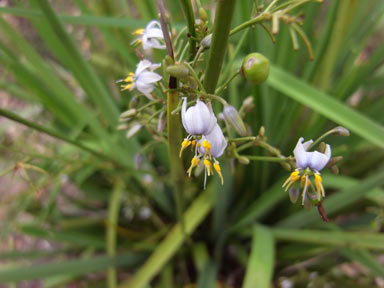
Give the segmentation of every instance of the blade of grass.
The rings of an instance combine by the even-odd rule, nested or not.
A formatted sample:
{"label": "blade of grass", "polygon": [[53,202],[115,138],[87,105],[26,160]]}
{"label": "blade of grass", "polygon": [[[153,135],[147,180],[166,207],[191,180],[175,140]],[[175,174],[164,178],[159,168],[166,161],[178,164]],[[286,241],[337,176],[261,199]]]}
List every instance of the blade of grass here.
{"label": "blade of grass", "polygon": [[244,281],[242,287],[245,288],[250,288],[254,287],[263,288],[269,288],[271,285],[274,267],[274,263],[275,247],[274,238],[271,233],[270,230],[260,225],[253,226],[251,253],[249,257]]}
{"label": "blade of grass", "polygon": [[333,246],[348,247],[352,249],[363,248],[379,250],[384,250],[384,236],[379,233],[363,232],[357,232],[333,231],[309,230],[271,228],[271,231],[276,240],[283,241],[290,241],[300,243],[308,243]]}
{"label": "blade of grass", "polygon": [[[112,192],[110,198],[108,208],[108,219],[106,233],[106,245],[107,255],[112,258],[116,256],[116,236],[118,221],[119,209],[121,198],[122,193],[124,188],[123,183],[120,179],[118,179]],[[117,275],[115,267],[110,267],[107,271],[107,288],[115,288],[117,285]]]}
{"label": "blade of grass", "polygon": [[350,108],[342,103],[327,95],[295,77],[289,74],[277,67],[271,65],[270,75],[267,81],[268,85],[306,106],[310,107],[310,108],[331,120],[349,129],[363,138],[376,145],[384,149],[384,128],[364,115]]}
{"label": "blade of grass", "polygon": [[65,261],[28,266],[4,270],[0,271],[0,283],[18,282],[26,280],[39,279],[43,279],[60,275],[83,275],[92,272],[103,271],[109,267],[122,267],[120,266],[128,267],[132,266],[142,261],[144,255],[134,254],[124,254],[115,258],[111,258],[106,256],[97,256],[86,259],[67,260]]}
{"label": "blade of grass", "polygon": [[[147,24],[147,21],[139,19],[122,18],[103,16],[87,15],[75,16],[63,15],[57,14],[58,18],[62,21],[69,24],[76,24],[90,26],[94,26],[110,28],[126,28],[135,29],[143,27]],[[30,19],[39,19],[43,17],[43,13],[39,11],[35,10],[19,8],[9,7],[0,7],[0,13],[8,14],[16,16],[24,17]]]}
{"label": "blade of grass", "polygon": [[187,236],[192,234],[197,227],[206,217],[212,208],[213,196],[214,190],[217,189],[216,185],[211,185],[196,198],[183,216],[185,232],[182,231],[181,223],[177,223],[158,246],[151,256],[147,260],[143,266],[133,275],[131,279],[122,283],[118,288],[136,288],[145,287],[151,280],[172,257],[177,251],[185,240]]}

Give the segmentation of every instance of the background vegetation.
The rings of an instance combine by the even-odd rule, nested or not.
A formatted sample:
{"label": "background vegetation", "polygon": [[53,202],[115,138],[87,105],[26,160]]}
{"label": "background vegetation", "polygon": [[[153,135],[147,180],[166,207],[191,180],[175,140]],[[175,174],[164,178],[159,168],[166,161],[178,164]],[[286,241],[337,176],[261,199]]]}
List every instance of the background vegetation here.
{"label": "background vegetation", "polygon": [[[312,44],[315,58],[310,62],[306,43],[282,22],[274,44],[261,25],[257,24],[230,37],[220,79],[224,81],[239,68],[245,55],[256,50],[270,59],[271,69],[267,82],[256,87],[238,76],[222,95],[238,109],[247,96],[253,96],[254,106],[244,119],[255,135],[263,124],[269,143],[279,148],[284,155],[290,155],[299,137],[314,138],[341,124],[352,132],[350,138],[331,136],[325,140],[333,146],[333,155],[344,157],[339,163],[340,176],[324,172],[324,183],[327,195],[323,204],[332,222],[323,224],[316,210],[306,211],[298,204],[292,205],[281,186],[290,173],[277,164],[254,161],[244,166],[232,159],[222,160],[225,183],[222,187],[217,179],[211,179],[207,189],[202,191],[202,178],[185,179],[182,223],[177,215],[170,178],[167,146],[160,139],[153,139],[150,124],[129,141],[125,137],[126,131],[117,130],[119,115],[132,104],[132,93],[119,91],[116,81],[135,69],[138,59],[131,43],[134,30],[145,26],[150,19],[159,19],[155,1],[146,0],[86,1],[1,1],[0,16],[0,116],[0,216],[1,223],[0,282],[16,287],[226,287],[310,287],[384,287],[383,249],[384,161],[384,69],[383,22],[384,2],[380,0],[359,1],[351,0],[317,2],[294,0],[277,3],[309,2],[293,12],[304,20],[302,30]],[[231,28],[251,19],[254,1],[236,1]],[[173,27],[179,32],[186,25],[181,4],[189,1],[166,1]],[[209,15],[211,28],[216,1],[200,1]],[[259,147],[250,147],[246,155],[269,155]],[[164,58],[164,53],[156,51],[152,57],[158,60]],[[267,5],[271,2],[258,0],[257,5]],[[189,40],[183,33],[183,45]]]}

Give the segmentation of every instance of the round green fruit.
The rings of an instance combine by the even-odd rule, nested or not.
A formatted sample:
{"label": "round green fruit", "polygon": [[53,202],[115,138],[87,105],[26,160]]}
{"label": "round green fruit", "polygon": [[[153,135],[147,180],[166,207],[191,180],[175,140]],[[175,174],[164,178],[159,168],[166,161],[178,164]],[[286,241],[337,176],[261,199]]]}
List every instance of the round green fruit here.
{"label": "round green fruit", "polygon": [[251,53],[246,56],[243,61],[241,69],[241,73],[246,79],[255,84],[260,84],[265,81],[268,77],[269,73],[269,68],[270,64],[268,59],[263,55],[259,53]]}

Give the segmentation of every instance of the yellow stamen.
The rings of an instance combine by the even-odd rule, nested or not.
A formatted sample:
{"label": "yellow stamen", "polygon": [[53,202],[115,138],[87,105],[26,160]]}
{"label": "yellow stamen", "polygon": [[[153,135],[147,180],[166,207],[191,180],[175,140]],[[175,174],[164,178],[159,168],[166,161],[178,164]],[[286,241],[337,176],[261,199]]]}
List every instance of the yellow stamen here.
{"label": "yellow stamen", "polygon": [[129,76],[127,77],[122,81],[127,82],[132,82],[133,80],[132,81],[132,76]]}
{"label": "yellow stamen", "polygon": [[120,91],[130,90],[133,86],[133,84],[129,84],[127,85],[122,85],[121,88],[122,86],[122,90]]}
{"label": "yellow stamen", "polygon": [[197,148],[199,155],[200,153],[201,144],[199,141],[197,144]]}
{"label": "yellow stamen", "polygon": [[213,173],[212,167],[212,163],[207,159],[204,159],[204,164],[207,171],[208,176],[212,175]]}
{"label": "yellow stamen", "polygon": [[205,138],[202,142],[202,145],[205,151],[205,155],[209,155],[209,158],[211,158],[211,145]]}
{"label": "yellow stamen", "polygon": [[181,144],[181,148],[179,153],[179,157],[183,156],[182,155],[183,150],[187,148],[191,143],[191,141],[187,139],[184,139],[182,143]]}
{"label": "yellow stamen", "polygon": [[191,145],[191,151],[193,151],[193,149],[194,149],[196,144],[196,140],[192,140]]}
{"label": "yellow stamen", "polygon": [[195,167],[200,163],[200,159],[195,156],[194,156],[191,161],[191,164],[187,171],[187,172],[190,178],[193,168]]}
{"label": "yellow stamen", "polygon": [[295,172],[294,170],[286,180],[282,186],[284,188],[285,186],[285,191],[286,191],[290,188],[293,183],[295,183],[299,178],[300,180],[299,171],[300,170],[295,170]]}
{"label": "yellow stamen", "polygon": [[131,34],[136,35],[142,35],[145,30],[146,29],[141,28],[136,30]]}
{"label": "yellow stamen", "polygon": [[325,193],[324,188],[322,182],[322,177],[318,174],[314,174],[315,176],[315,183],[316,189],[318,196],[318,200],[322,199],[321,198],[321,197],[325,197]]}
{"label": "yellow stamen", "polygon": [[213,166],[215,170],[218,174],[221,180],[221,184],[223,185],[223,177],[221,172],[221,168],[218,162],[215,162],[213,165]]}

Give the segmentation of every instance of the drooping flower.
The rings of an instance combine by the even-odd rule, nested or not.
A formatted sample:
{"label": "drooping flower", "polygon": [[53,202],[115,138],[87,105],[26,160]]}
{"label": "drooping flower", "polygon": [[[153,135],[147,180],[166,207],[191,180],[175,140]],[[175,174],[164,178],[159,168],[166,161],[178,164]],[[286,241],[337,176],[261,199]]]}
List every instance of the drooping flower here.
{"label": "drooping flower", "polygon": [[192,144],[196,143],[196,140],[193,140],[194,136],[206,135],[210,133],[216,125],[217,121],[211,106],[206,104],[202,100],[197,100],[195,105],[187,109],[187,98],[183,96],[183,101],[181,113],[182,123],[184,127],[188,134],[187,138],[184,139],[181,145],[181,148],[179,156],[181,157],[183,150]]}
{"label": "drooping flower", "polygon": [[184,127],[188,134],[187,138],[183,139],[179,156],[181,156],[184,149],[190,146],[194,150],[195,154],[191,161],[191,164],[187,171],[188,175],[191,176],[192,170],[202,162],[204,166],[205,170],[204,189],[206,186],[207,176],[212,176],[214,169],[219,176],[223,185],[223,178],[219,161],[216,159],[222,156],[227,145],[227,142],[220,127],[217,123],[217,119],[213,111],[211,106],[198,99],[195,105],[187,109],[187,100],[184,96],[182,107],[182,122]]}
{"label": "drooping flower", "polygon": [[[331,157],[331,149],[330,145],[326,145],[324,153],[318,151],[308,152],[308,150],[314,142],[311,140],[303,143],[304,139],[302,136],[298,141],[296,146],[293,152],[295,157],[297,169],[293,171],[283,185],[285,191],[289,190],[296,191],[297,187],[295,187],[298,180],[301,180],[299,185],[302,189],[302,204],[310,208],[310,202],[315,201],[320,201],[325,195],[325,193],[320,172],[328,163]],[[311,178],[313,175],[315,186],[311,183]],[[297,197],[290,198],[297,200]]]}
{"label": "drooping flower", "polygon": [[159,22],[157,21],[152,21],[147,24],[147,25],[145,29],[141,28],[133,32],[134,35],[138,35],[140,37],[136,39],[131,43],[137,43],[142,44],[143,49],[145,50],[153,48],[160,49],[165,49],[166,47],[164,43],[164,36]]}
{"label": "drooping flower", "polygon": [[131,91],[135,88],[146,96],[153,101],[153,98],[151,94],[155,87],[155,83],[161,80],[163,77],[153,71],[161,66],[160,64],[152,64],[149,60],[143,59],[145,60],[141,60],[137,66],[135,73],[130,72],[128,76],[124,79],[117,81],[118,82],[126,82],[122,87],[122,91],[127,90]]}

